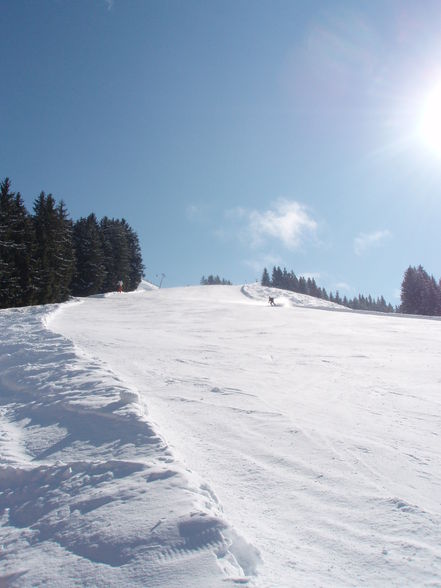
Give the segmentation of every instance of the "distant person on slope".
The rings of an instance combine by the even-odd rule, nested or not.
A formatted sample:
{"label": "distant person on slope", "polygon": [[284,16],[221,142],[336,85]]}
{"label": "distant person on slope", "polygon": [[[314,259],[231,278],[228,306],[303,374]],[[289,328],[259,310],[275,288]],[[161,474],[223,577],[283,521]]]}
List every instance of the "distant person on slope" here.
{"label": "distant person on slope", "polygon": [[270,305],[271,306],[275,306],[275,304],[274,297],[269,296],[271,297],[268,298],[268,301]]}
{"label": "distant person on slope", "polygon": [[117,284],[117,291],[120,293],[122,293],[123,289],[123,281],[121,280],[119,280]]}

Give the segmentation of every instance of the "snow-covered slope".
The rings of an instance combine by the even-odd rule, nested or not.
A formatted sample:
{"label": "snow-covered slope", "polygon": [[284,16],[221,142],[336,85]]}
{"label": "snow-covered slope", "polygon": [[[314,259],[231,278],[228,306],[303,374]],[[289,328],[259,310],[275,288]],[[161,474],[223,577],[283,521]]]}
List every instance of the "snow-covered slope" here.
{"label": "snow-covered slope", "polygon": [[276,289],[262,286],[257,283],[249,285],[245,285],[241,288],[241,292],[246,296],[261,303],[268,300],[270,296],[273,298],[276,306],[291,307],[289,306],[312,308],[325,310],[344,311],[350,312],[350,309],[335,303],[323,300],[307,295],[284,290]]}
{"label": "snow-covered slope", "polygon": [[[265,587],[441,585],[441,547],[438,539],[441,520],[441,396],[441,322],[339,311],[330,303],[253,284],[241,287],[214,286],[169,289],[143,288],[135,294],[111,294],[56,306],[0,311],[0,586],[150,586],[212,587],[242,584]],[[267,306],[267,296],[276,295],[277,308]]]}

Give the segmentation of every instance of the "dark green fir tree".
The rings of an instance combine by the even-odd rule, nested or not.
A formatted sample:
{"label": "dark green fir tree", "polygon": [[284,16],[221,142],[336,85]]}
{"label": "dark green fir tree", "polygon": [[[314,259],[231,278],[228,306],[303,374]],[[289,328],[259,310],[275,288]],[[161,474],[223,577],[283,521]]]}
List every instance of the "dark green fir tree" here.
{"label": "dark green fir tree", "polygon": [[7,177],[0,185],[0,308],[19,306],[30,304],[34,301],[33,278],[33,256],[34,236],[32,222],[19,193],[15,194],[11,190],[11,182]]}
{"label": "dark green fir tree", "polygon": [[102,292],[103,285],[105,281],[106,273],[104,255],[100,229],[96,216],[92,213],[86,218],[82,218],[75,222],[73,226],[73,241],[76,258],[76,270],[73,279],[71,288],[73,296],[88,296]]}

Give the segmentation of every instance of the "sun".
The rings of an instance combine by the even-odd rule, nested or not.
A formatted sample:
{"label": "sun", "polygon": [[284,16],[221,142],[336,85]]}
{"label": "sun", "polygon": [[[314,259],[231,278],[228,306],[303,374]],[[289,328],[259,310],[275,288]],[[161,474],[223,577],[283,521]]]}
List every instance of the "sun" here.
{"label": "sun", "polygon": [[419,128],[419,134],[424,144],[435,154],[441,157],[441,82],[439,82],[427,96],[423,103]]}

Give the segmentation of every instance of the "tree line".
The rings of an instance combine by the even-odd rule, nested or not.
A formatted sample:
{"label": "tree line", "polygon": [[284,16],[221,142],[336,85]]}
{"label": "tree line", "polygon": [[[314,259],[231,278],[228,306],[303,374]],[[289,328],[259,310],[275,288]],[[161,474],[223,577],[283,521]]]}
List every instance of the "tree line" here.
{"label": "tree line", "polygon": [[71,296],[87,296],[116,290],[118,281],[122,280],[127,291],[136,289],[142,278],[144,269],[138,236],[125,220],[103,218],[99,221],[94,213],[73,223],[63,201],[57,203],[52,195],[41,192],[34,202],[33,215],[27,211],[20,193],[12,192],[10,179],[6,178],[0,185],[0,308],[5,308],[66,301]]}
{"label": "tree line", "polygon": [[326,289],[318,286],[317,285],[314,278],[301,276],[297,277],[293,271],[287,271],[286,267],[282,270],[279,266],[274,266],[270,278],[267,268],[264,268],[261,280],[262,286],[278,288],[309,295],[325,300],[337,303],[352,309],[361,310],[370,310],[380,312],[394,312],[394,307],[386,302],[383,296],[374,299],[371,295],[366,296],[359,294],[359,296],[351,299],[345,296],[342,298],[338,291],[327,293]]}
{"label": "tree line", "polygon": [[441,316],[441,280],[436,280],[433,275],[429,275],[420,264],[418,267],[409,266],[405,272],[401,286],[401,304],[395,307],[387,303],[383,296],[374,299],[371,295],[366,296],[360,295],[349,300],[346,296],[341,297],[338,291],[334,294],[330,291],[329,295],[325,289],[318,286],[313,278],[297,277],[293,271],[288,271],[279,267],[273,267],[271,278],[267,269],[264,268],[261,281],[261,285],[283,289],[305,294],[340,304],[356,310],[368,310],[380,312],[397,312],[408,314],[435,316]]}
{"label": "tree line", "polygon": [[228,280],[224,278],[220,279],[219,275],[215,275],[210,274],[208,277],[202,276],[200,283],[202,285],[232,285],[231,281]]}

